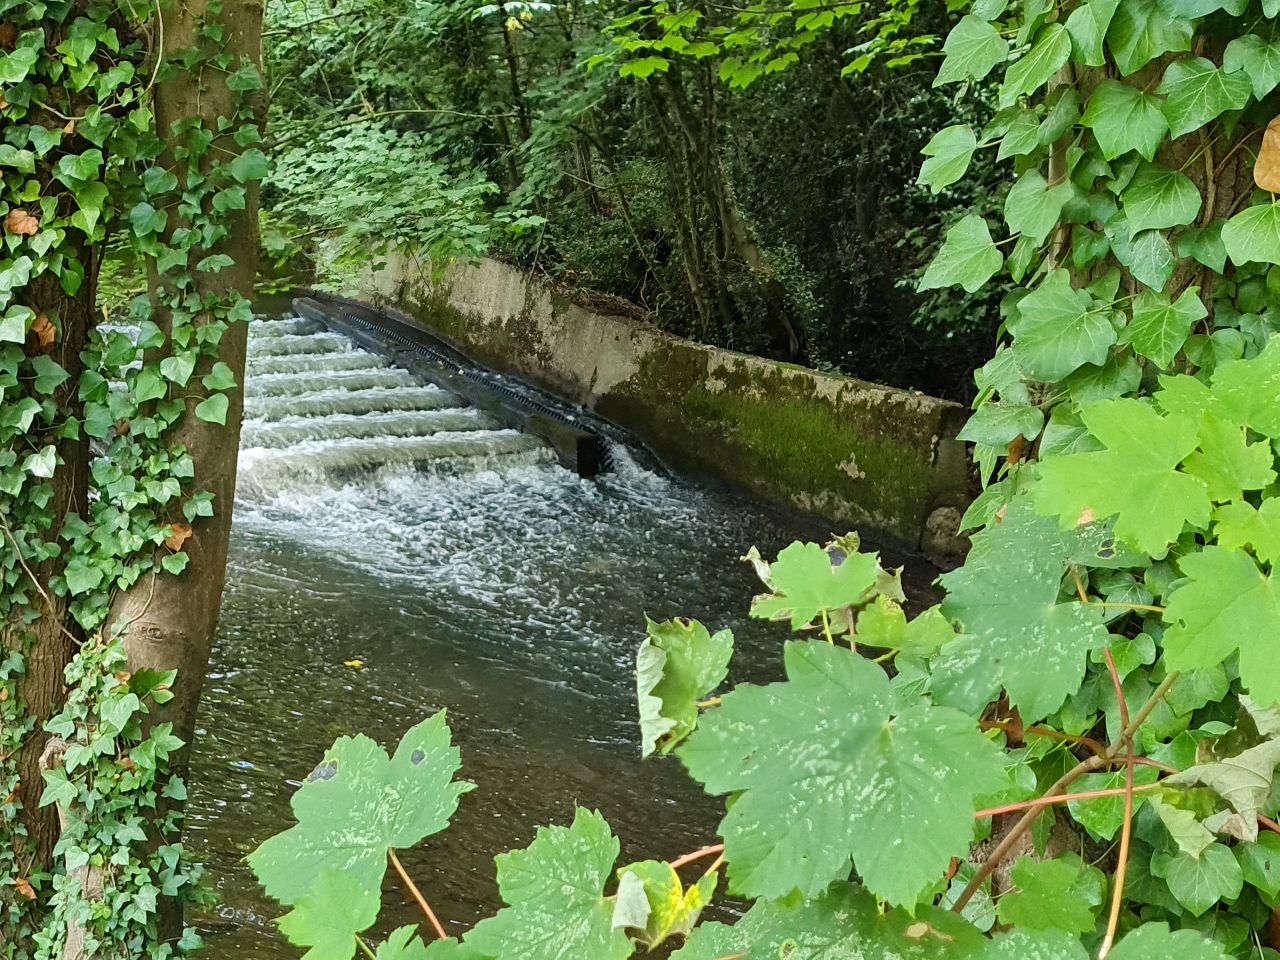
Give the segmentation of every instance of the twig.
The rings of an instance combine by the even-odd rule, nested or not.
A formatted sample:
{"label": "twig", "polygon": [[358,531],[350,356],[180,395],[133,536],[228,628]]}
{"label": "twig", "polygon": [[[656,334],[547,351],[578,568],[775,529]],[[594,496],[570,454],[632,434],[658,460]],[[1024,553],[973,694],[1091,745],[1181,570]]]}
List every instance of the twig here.
{"label": "twig", "polygon": [[355,934],[355,941],[363,953],[371,960],[376,960],[376,955],[364,940],[357,934]]}
{"label": "twig", "polygon": [[[981,818],[1074,801],[1119,796],[1130,792],[1127,786],[1122,787],[1038,797],[1028,801],[1008,804],[1003,806],[976,811],[973,817]],[[1135,786],[1131,792],[1137,792],[1161,788],[1165,785],[1160,782]]]}
{"label": "twig", "polygon": [[[1106,931],[1098,955],[1098,960],[1105,960],[1114,942],[1123,902],[1124,885],[1131,841],[1134,786],[1134,746],[1132,733],[1126,732],[1123,738],[1126,754],[1126,781],[1124,793],[1124,810],[1117,864],[1113,881],[1113,894]],[[1128,708],[1122,685],[1110,648],[1105,648],[1104,655],[1118,701],[1122,725],[1127,731],[1129,726]]]}
{"label": "twig", "polygon": [[688,854],[682,856],[671,862],[670,865],[673,869],[678,869],[688,864],[712,855],[722,854],[724,847],[723,843],[707,846]]}
{"label": "twig", "polygon": [[431,924],[439,939],[448,939],[448,935],[424,896],[405,870],[394,850],[389,848],[388,855],[390,861]]}
{"label": "twig", "polygon": [[156,5],[157,34],[156,57],[151,76],[141,95],[144,98],[154,87],[158,78],[158,74],[164,59],[164,49],[165,41],[163,13],[161,3],[157,0]]}
{"label": "twig", "polygon": [[67,629],[57,611],[57,607],[51,597],[32,571],[22,554],[22,549],[2,513],[0,513],[0,527],[12,544],[19,563],[27,576],[46,604],[48,616],[53,619],[63,634],[75,644],[82,642]]}

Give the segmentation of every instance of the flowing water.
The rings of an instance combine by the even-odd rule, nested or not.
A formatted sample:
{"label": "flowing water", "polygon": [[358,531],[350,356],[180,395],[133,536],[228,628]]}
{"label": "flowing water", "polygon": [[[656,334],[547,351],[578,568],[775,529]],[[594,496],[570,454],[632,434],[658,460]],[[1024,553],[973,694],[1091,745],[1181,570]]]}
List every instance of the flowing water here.
{"label": "flowing water", "polygon": [[[823,534],[740,501],[643,470],[619,447],[613,474],[587,481],[561,468],[540,440],[508,430],[447,392],[425,385],[343,338],[294,319],[255,322],[250,347],[241,474],[227,591],[195,744],[188,823],[192,855],[206,864],[217,902],[195,916],[212,960],[294,957],[271,923],[282,911],[263,896],[241,858],[290,822],[289,797],[336,736],[365,732],[387,746],[421,718],[445,707],[463,757],[463,775],[479,788],[465,797],[450,829],[404,857],[448,928],[459,933],[498,905],[492,857],[529,842],[538,824],[569,821],[575,804],[601,809],[623,841],[623,858],[672,857],[714,841],[721,803],[702,794],[673,759],[640,763],[632,661],[648,617],[699,616],[711,627],[732,626],[739,638],[732,679],[769,679],[779,671],[782,634],[745,617],[755,583],[738,557],[754,544],[767,554],[797,537]],[[418,920],[403,894],[389,882],[386,911],[392,923]]]}

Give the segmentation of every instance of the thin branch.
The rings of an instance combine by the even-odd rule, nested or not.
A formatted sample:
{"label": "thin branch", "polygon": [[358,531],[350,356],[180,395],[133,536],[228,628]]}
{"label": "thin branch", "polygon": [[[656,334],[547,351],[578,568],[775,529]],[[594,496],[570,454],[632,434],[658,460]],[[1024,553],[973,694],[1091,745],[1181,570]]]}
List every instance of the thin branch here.
{"label": "thin branch", "polygon": [[399,859],[394,850],[389,848],[388,853],[389,860],[429,921],[439,939],[448,939],[448,935],[424,896],[408,874]]}
{"label": "thin branch", "polygon": [[[974,815],[975,819],[1032,809],[1049,805],[1054,805],[1081,800],[1093,799],[1125,795],[1128,791],[1128,787],[1118,787],[1049,796],[1047,795],[1030,800],[977,811]],[[1134,786],[1133,793],[1165,787],[1162,782]]]}
{"label": "thin branch", "polygon": [[[1126,752],[1126,780],[1124,794],[1124,811],[1120,844],[1113,884],[1113,894],[1106,931],[1098,955],[1098,960],[1105,960],[1114,942],[1123,902],[1124,886],[1131,842],[1134,786],[1134,746],[1132,733],[1126,733],[1123,739]],[[1120,678],[1110,648],[1104,648],[1104,656],[1117,698],[1122,725],[1127,730],[1130,724],[1127,703]]]}
{"label": "thin branch", "polygon": [[716,844],[707,846],[688,854],[682,856],[671,862],[670,866],[674,869],[678,869],[688,864],[709,856],[720,854],[724,851],[724,844]]}

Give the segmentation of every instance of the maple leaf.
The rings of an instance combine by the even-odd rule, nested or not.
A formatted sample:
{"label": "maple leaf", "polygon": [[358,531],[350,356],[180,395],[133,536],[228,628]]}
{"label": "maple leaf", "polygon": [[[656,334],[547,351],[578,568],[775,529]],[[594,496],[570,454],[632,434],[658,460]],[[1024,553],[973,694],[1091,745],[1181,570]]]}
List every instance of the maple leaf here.
{"label": "maple leaf", "polygon": [[837,564],[829,553],[816,543],[793,543],[780,552],[777,558],[770,566],[773,594],[756,598],[751,607],[751,616],[759,618],[789,618],[793,629],[801,629],[820,614],[864,602],[876,587],[879,574],[878,553],[846,553]]}
{"label": "maple leaf", "polygon": [[642,754],[647,757],[656,751],[665,754],[688,736],[697,725],[698,711],[697,701],[723,682],[733,650],[733,634],[726,629],[711,635],[699,621],[675,619],[662,623],[647,621],[648,635],[637,653],[636,679],[642,739]]}

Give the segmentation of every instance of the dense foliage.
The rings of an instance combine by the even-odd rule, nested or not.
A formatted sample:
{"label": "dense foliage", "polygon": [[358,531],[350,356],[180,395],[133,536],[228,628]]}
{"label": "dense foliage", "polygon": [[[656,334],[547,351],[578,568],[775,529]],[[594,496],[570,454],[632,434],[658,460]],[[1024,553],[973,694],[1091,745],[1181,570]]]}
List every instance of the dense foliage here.
{"label": "dense foliage", "polygon": [[[956,210],[993,189],[994,181],[956,187],[937,197],[915,184],[918,150],[958,109],[945,92],[935,89],[936,37],[951,19],[940,5],[891,2],[816,4],[776,0],[741,5],[696,4],[679,11],[666,4],[348,2],[278,2],[269,4],[268,56],[278,163],[265,199],[279,256],[301,245],[331,279],[367,268],[369,254],[393,243],[425,252],[438,263],[487,252],[512,258],[571,287],[627,298],[654,312],[657,322],[675,332],[727,346],[846,369],[869,378],[966,396],[968,371],[989,354],[997,298],[920,298],[913,282]],[[991,108],[979,98],[959,106],[965,115],[984,120]]]}
{"label": "dense foliage", "polygon": [[[921,286],[978,292],[1001,276],[1005,341],[976,377],[979,394],[964,436],[973,442],[985,489],[965,520],[978,530],[966,564],[941,578],[942,604],[908,619],[894,579],[852,542],[791,545],[771,565],[753,557],[767,588],[752,615],[789,622],[785,680],[712,695],[725,680],[733,639],[692,622],[651,624],[636,667],[644,748],[675,755],[710,793],[728,797],[718,846],[666,863],[614,866],[618,846],[596,814],[542,832],[527,849],[498,858],[505,908],[461,939],[423,945],[403,929],[380,947],[378,957],[615,958],[691,927],[678,959],[880,957],[1197,960],[1280,957],[1274,911],[1280,899],[1280,680],[1274,670],[1280,619],[1273,569],[1280,556],[1276,453],[1280,438],[1280,342],[1274,338],[1280,257],[1280,143],[1270,131],[1280,74],[1275,0],[1078,0],[1061,5],[977,0],[946,40],[939,80],[978,88],[1000,67],[995,116],[984,127],[952,122],[926,144],[922,181],[939,191],[961,180],[980,149],[1012,163],[1015,179],[1001,203],[978,206],[951,227]],[[351,957],[377,912],[377,886],[344,884],[340,896],[364,911],[337,921],[334,834],[310,811],[361,790],[363,741],[341,741],[296,797],[299,827],[260,849],[254,860],[269,889],[296,908],[283,929],[318,960]],[[436,717],[433,751],[402,746],[390,768],[432,755],[437,764],[395,781],[440,812],[456,802],[459,786],[445,786],[458,765]],[[723,861],[729,892],[754,901],[738,924],[693,924]],[[673,871],[719,853],[703,881],[688,889]],[[272,876],[311,866],[320,882],[283,890]],[[376,837],[380,849],[419,839],[444,822]],[[323,945],[306,916],[329,918]]]}
{"label": "dense foliage", "polygon": [[[216,507],[188,448],[193,424],[224,424],[238,376],[221,357],[221,343],[249,316],[248,302],[218,277],[233,259],[219,249],[266,164],[250,99],[263,87],[256,65],[225,50],[221,4],[202,4],[187,46],[163,48],[163,29],[146,5],[0,2],[0,217],[0,639],[0,955],[7,960],[172,957],[198,944],[195,934],[162,930],[161,902],[189,897],[199,873],[177,844],[184,787],[171,762],[184,743],[152,712],[173,699],[174,675],[127,658],[113,600],[183,573],[189,542]],[[112,233],[148,264],[154,282],[129,308],[141,331],[137,341],[99,322],[95,287],[107,237]],[[158,93],[177,75],[230,91],[238,106],[208,122],[195,111],[162,128]]]}

